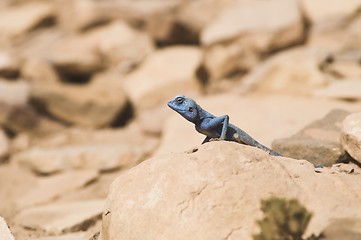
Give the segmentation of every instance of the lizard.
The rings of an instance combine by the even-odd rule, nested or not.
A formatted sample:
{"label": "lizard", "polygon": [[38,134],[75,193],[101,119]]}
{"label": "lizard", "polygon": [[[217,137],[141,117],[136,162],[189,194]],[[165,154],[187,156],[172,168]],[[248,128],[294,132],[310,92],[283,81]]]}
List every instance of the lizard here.
{"label": "lizard", "polygon": [[259,148],[274,156],[280,156],[282,155],[273,150],[263,145],[254,139],[244,131],[229,122],[229,115],[217,116],[212,114],[201,108],[201,106],[197,104],[195,100],[188,98],[183,95],[177,95],[176,97],[169,101],[167,105],[172,109],[178,113],[191,123],[195,124],[195,129],[200,133],[206,135],[206,137],[202,143],[203,144],[208,142],[212,139],[216,139],[228,141],[233,141],[238,143],[247,145]]}

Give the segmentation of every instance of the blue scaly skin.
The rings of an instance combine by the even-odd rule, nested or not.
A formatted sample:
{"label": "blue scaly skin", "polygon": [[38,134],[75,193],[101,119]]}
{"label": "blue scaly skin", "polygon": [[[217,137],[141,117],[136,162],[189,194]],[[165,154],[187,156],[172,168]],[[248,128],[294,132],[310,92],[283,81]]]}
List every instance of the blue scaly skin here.
{"label": "blue scaly skin", "polygon": [[195,127],[198,132],[206,135],[206,137],[202,144],[208,142],[212,139],[217,139],[229,141],[233,141],[239,143],[256,147],[261,149],[274,156],[282,156],[273,150],[266,147],[258,142],[245,132],[239,128],[229,122],[229,115],[218,116],[220,117],[215,116],[201,108],[193,99],[185,97],[184,95],[177,95],[175,98],[168,102],[168,106],[189,121],[195,124]]}

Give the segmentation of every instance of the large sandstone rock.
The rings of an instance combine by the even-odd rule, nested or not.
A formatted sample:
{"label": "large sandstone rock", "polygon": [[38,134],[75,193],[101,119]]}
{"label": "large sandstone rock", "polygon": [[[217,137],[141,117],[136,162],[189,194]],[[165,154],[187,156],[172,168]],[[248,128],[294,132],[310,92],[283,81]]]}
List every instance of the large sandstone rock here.
{"label": "large sandstone rock", "polygon": [[304,128],[294,135],[290,137],[276,140],[272,143],[272,148],[280,153],[284,156],[296,159],[306,159],[315,165],[330,166],[336,162],[349,160],[340,142],[341,130],[342,122],[349,113],[342,110],[333,110],[321,119],[313,122],[304,127]]}
{"label": "large sandstone rock", "polygon": [[240,239],[249,240],[253,239],[253,235],[259,231],[256,220],[261,220],[260,201],[273,196],[291,199],[297,198],[313,215],[305,235],[318,234],[335,218],[361,218],[361,183],[358,175],[350,175],[328,172],[316,173],[312,165],[305,161],[271,156],[259,149],[230,142],[212,142],[199,147],[197,152],[165,155],[149,159],[116,179],[112,184],[103,215],[102,240],[127,239],[215,239]]}
{"label": "large sandstone rock", "polygon": [[65,37],[62,41],[58,41],[53,47],[49,54],[49,58],[56,67],[60,71],[66,74],[75,75],[87,75],[105,68],[110,65],[116,66],[118,64],[129,62],[137,64],[148,54],[153,51],[153,45],[150,38],[146,35],[131,28],[125,23],[121,21],[116,21],[105,26],[97,28],[79,35],[72,35]]}
{"label": "large sandstone rock", "polygon": [[11,44],[14,39],[18,37],[22,36],[37,27],[43,23],[47,20],[54,18],[55,14],[51,4],[46,2],[36,1],[38,2],[33,2],[10,7],[1,9],[0,12],[0,33],[1,31],[0,39],[0,43]]}
{"label": "large sandstone rock", "polygon": [[302,15],[296,0],[270,0],[263,1],[237,2],[223,12],[202,31],[201,38],[202,44],[209,46],[206,50],[205,61],[204,65],[207,70],[211,80],[218,79],[232,75],[238,72],[248,71],[258,63],[262,57],[262,54],[302,42],[304,34]]}
{"label": "large sandstone rock", "polygon": [[310,95],[316,89],[325,85],[329,82],[327,75],[320,70],[320,64],[327,54],[324,51],[313,48],[298,48],[291,50],[282,52],[273,56],[266,60],[255,68],[247,75],[242,80],[239,87],[240,91],[247,91],[267,93],[286,93],[298,95]]}
{"label": "large sandstone rock", "polygon": [[165,102],[172,97],[180,92],[189,91],[189,89],[193,89],[196,84],[195,77],[195,72],[201,61],[201,50],[195,47],[178,46],[174,47],[170,47],[159,50],[148,56],[143,64],[137,69],[128,75],[125,80],[124,83],[125,88],[131,100],[135,105],[137,107],[141,109],[153,107],[161,102]]}
{"label": "large sandstone rock", "polygon": [[347,116],[343,122],[342,125],[341,142],[344,149],[356,160],[361,163],[361,114],[360,112],[358,113],[354,113]]}
{"label": "large sandstone rock", "polygon": [[15,239],[10,230],[7,224],[3,218],[1,216],[0,219],[0,239],[3,240],[15,240]]}
{"label": "large sandstone rock", "polygon": [[121,117],[122,113],[127,106],[127,98],[123,90],[117,86],[95,82],[92,82],[86,85],[75,85],[56,83],[58,84],[37,84],[33,86],[31,94],[32,98],[40,102],[50,114],[66,122],[83,126],[94,127],[102,127],[111,125],[115,121],[117,117]]}
{"label": "large sandstone rock", "polygon": [[[220,116],[226,114],[230,115],[230,122],[236,125],[245,131],[257,140],[267,146],[271,146],[272,141],[279,138],[284,138],[294,134],[297,130],[302,128],[307,124],[316,119],[321,118],[334,109],[343,109],[349,111],[359,111],[361,108],[361,104],[335,101],[324,99],[314,99],[305,97],[279,96],[245,95],[241,96],[227,93],[214,96],[193,98],[206,110],[215,115]],[[194,125],[186,120],[178,114],[169,109],[171,114],[164,124],[162,137],[160,145],[156,153],[180,152],[191,148],[203,142],[204,136],[194,130]]]}
{"label": "large sandstone rock", "polygon": [[26,209],[17,214],[14,219],[14,223],[26,228],[42,230],[49,234],[57,234],[69,232],[73,232],[81,230],[85,230],[91,226],[100,217],[103,210],[104,200],[91,200],[87,201],[83,201],[60,203],[54,203]]}

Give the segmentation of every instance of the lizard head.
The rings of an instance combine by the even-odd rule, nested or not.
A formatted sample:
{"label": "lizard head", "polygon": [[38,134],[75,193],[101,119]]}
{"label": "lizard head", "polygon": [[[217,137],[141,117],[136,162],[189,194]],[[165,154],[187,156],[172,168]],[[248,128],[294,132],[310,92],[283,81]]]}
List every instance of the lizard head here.
{"label": "lizard head", "polygon": [[196,102],[192,99],[188,98],[183,95],[177,95],[175,98],[168,102],[169,107],[177,112],[189,121],[194,122],[198,119],[198,106]]}

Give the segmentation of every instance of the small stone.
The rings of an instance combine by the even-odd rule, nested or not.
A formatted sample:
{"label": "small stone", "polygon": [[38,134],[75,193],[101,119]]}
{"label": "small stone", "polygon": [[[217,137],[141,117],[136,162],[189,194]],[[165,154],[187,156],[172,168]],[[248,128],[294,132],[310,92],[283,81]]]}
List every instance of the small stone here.
{"label": "small stone", "polygon": [[361,163],[361,113],[354,113],[349,115],[344,119],[344,120],[342,124],[341,141],[341,143],[343,147],[354,159],[360,163]]}
{"label": "small stone", "polygon": [[297,159],[306,159],[315,165],[330,166],[339,161],[344,161],[347,157],[339,141],[341,133],[341,124],[342,122],[348,114],[348,112],[341,110],[333,110],[323,118],[309,124],[296,134],[288,138],[275,140],[272,145],[273,149],[285,156]]}
{"label": "small stone", "polygon": [[0,239],[3,240],[15,240],[15,239],[10,230],[7,224],[3,218],[1,216],[0,219]]}
{"label": "small stone", "polygon": [[14,223],[18,224],[29,229],[38,229],[50,234],[56,234],[74,232],[81,230],[85,230],[91,226],[98,219],[100,219],[104,204],[104,200],[89,200],[87,201],[70,202],[60,203],[54,203],[26,209],[17,214],[14,219]]}
{"label": "small stone", "polygon": [[31,190],[18,199],[16,203],[18,209],[23,209],[23,208],[35,205],[43,204],[51,201],[84,186],[86,184],[93,181],[97,178],[97,171],[91,170],[76,170],[58,174],[57,175],[38,178],[37,184],[34,185]]}

